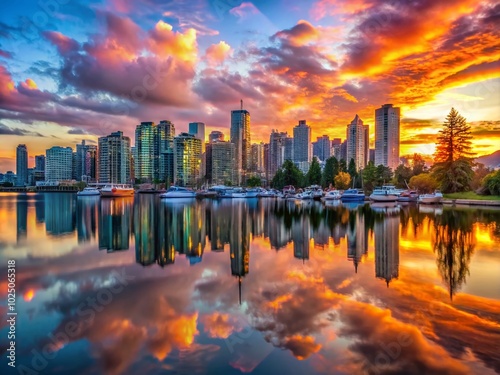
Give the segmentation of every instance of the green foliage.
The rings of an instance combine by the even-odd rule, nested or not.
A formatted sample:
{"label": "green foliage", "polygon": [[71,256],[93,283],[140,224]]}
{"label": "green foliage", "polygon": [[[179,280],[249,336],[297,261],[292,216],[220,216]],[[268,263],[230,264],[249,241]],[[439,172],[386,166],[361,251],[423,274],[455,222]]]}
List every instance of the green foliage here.
{"label": "green foliage", "polygon": [[411,168],[407,166],[405,166],[401,164],[395,169],[394,174],[395,182],[396,186],[402,188],[406,188],[407,186],[406,185],[411,178],[414,174]]}
{"label": "green foliage", "polygon": [[412,158],[412,174],[414,175],[418,175],[425,172],[427,168],[425,164],[425,161],[421,154],[415,153],[414,154]]}
{"label": "green foliage", "polygon": [[324,187],[328,187],[329,185],[334,183],[334,177],[338,174],[339,170],[339,164],[337,159],[333,156],[326,160],[325,166],[323,172],[321,184]]}
{"label": "green foliage", "polygon": [[366,167],[363,170],[361,174],[363,179],[364,189],[368,192],[372,192],[377,183],[378,179],[377,174],[377,169],[374,164],[371,160]]}
{"label": "green foliage", "polygon": [[339,174],[334,178],[335,186],[336,188],[340,190],[344,190],[349,188],[351,183],[351,177],[348,173],[344,172],[339,172]]}
{"label": "green foliage", "polygon": [[317,185],[321,184],[321,179],[322,175],[321,172],[321,168],[317,158],[313,157],[310,167],[306,175],[306,184],[309,185]]}
{"label": "green foliage", "polygon": [[391,168],[381,164],[376,167],[377,171],[377,186],[381,186],[385,184],[390,182],[393,176],[393,174]]}
{"label": "green foliage", "polygon": [[472,138],[470,126],[466,124],[466,119],[460,115],[453,107],[443,124],[443,129],[439,132],[438,141],[436,145],[436,152],[434,155],[434,165],[432,169],[433,177],[440,182],[443,192],[448,193],[468,191],[471,189],[471,185],[474,175],[472,168],[473,162],[473,154],[471,150],[471,140]]}
{"label": "green foliage", "polygon": [[252,176],[247,179],[247,186],[250,187],[257,187],[261,186],[262,182],[260,177],[258,176]]}
{"label": "green foliage", "polygon": [[233,185],[231,180],[226,180],[225,182],[224,180],[224,185],[226,186],[230,186],[229,187]]}
{"label": "green foliage", "polygon": [[493,172],[484,177],[483,182],[483,187],[488,190],[487,191],[489,194],[494,195],[500,195],[500,170],[495,171],[497,172]]}
{"label": "green foliage", "polygon": [[351,158],[351,159],[348,166],[347,171],[350,175],[352,180],[353,179],[358,175],[356,166],[355,162],[353,158]]}
{"label": "green foliage", "polygon": [[347,172],[347,164],[345,160],[343,159],[342,158],[339,162],[339,172]]}
{"label": "green foliage", "polygon": [[87,185],[87,183],[83,181],[79,181],[74,185],[79,189],[77,190],[82,191]]}
{"label": "green foliage", "polygon": [[5,187],[12,187],[15,185],[11,182],[2,182],[1,184],[0,182],[0,186]]}
{"label": "green foliage", "polygon": [[270,185],[275,189],[282,190],[285,185],[284,173],[283,173],[282,169],[279,169],[276,173],[272,180]]}
{"label": "green foliage", "polygon": [[433,192],[438,188],[439,184],[433,177],[430,173],[423,173],[416,176],[414,176],[410,179],[409,184],[411,188],[416,189],[420,193],[429,193]]}
{"label": "green foliage", "polygon": [[284,175],[284,186],[288,185],[292,185],[296,187],[303,187],[305,183],[305,176],[292,161],[286,160],[283,165],[282,168]]}
{"label": "green foliage", "polygon": [[481,163],[477,163],[475,168],[474,171],[474,176],[471,185],[472,190],[476,191],[477,189],[481,190],[483,186],[483,179],[494,170],[491,169],[486,167]]}

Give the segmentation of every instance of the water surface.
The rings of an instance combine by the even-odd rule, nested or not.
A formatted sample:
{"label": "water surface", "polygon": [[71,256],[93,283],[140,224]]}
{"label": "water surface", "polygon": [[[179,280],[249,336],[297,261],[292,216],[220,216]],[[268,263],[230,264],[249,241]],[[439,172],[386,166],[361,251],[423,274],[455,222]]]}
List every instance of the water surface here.
{"label": "water surface", "polygon": [[[16,259],[17,283],[17,365],[46,374],[275,374],[500,374],[500,210],[467,208],[338,204],[323,205],[318,202],[290,202],[279,200],[161,201],[154,195],[139,195],[134,198],[104,199],[61,193],[5,195],[0,195],[0,257],[4,276],[8,259]],[[3,319],[0,333],[2,349],[6,349],[7,323]],[[1,310],[6,312],[6,285],[2,286]],[[2,373],[9,371],[3,355]]]}

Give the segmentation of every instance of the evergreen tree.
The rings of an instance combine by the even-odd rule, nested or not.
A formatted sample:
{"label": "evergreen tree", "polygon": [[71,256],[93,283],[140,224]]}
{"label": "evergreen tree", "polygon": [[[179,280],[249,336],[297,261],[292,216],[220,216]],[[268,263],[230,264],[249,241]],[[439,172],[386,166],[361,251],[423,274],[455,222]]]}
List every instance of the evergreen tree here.
{"label": "evergreen tree", "polygon": [[347,172],[347,164],[345,160],[343,159],[342,158],[339,162],[339,172]]}
{"label": "evergreen tree", "polygon": [[394,175],[396,182],[397,187],[404,188],[406,188],[409,181],[413,175],[412,169],[409,167],[402,164],[401,165],[400,163],[394,172]]}
{"label": "evergreen tree", "polygon": [[308,185],[319,185],[321,182],[321,168],[317,158],[313,157],[311,164],[306,176],[306,180]]}
{"label": "evergreen tree", "polygon": [[271,182],[271,187],[273,187],[275,189],[282,190],[285,185],[285,181],[284,174],[281,168],[276,173]]}
{"label": "evergreen tree", "polygon": [[377,171],[377,185],[380,186],[389,183],[392,178],[393,174],[391,168],[381,164],[376,167]]}
{"label": "evergreen tree", "polygon": [[334,177],[338,174],[339,164],[337,160],[334,156],[330,157],[326,161],[322,176],[322,181],[321,183],[323,187],[327,187],[331,184],[333,184]]}
{"label": "evergreen tree", "polygon": [[286,160],[283,165],[282,169],[284,181],[284,185],[292,185],[296,187],[303,187],[305,182],[305,178],[303,173],[298,168],[291,160]]}
{"label": "evergreen tree", "polygon": [[439,133],[437,140],[436,149],[434,156],[434,165],[432,169],[432,174],[440,184],[443,191],[449,193],[466,191],[470,190],[471,184],[474,174],[472,168],[474,155],[471,149],[471,127],[467,124],[466,119],[459,114],[453,107],[443,123],[443,128]]}
{"label": "evergreen tree", "polygon": [[261,186],[262,182],[261,183],[261,178],[258,176],[252,176],[248,178],[246,183],[248,187],[257,187]]}
{"label": "evergreen tree", "polygon": [[351,158],[349,162],[348,169],[347,171],[350,175],[352,180],[353,179],[357,176],[357,170],[355,162],[353,158]]}
{"label": "evergreen tree", "polygon": [[362,174],[361,172],[363,179],[364,187],[367,192],[372,192],[377,183],[378,178],[377,175],[377,169],[374,164],[373,161],[370,161],[367,166],[363,169]]}
{"label": "evergreen tree", "polygon": [[412,172],[413,176],[419,175],[420,174],[426,172],[425,160],[424,159],[421,154],[415,153],[414,154],[412,160]]}

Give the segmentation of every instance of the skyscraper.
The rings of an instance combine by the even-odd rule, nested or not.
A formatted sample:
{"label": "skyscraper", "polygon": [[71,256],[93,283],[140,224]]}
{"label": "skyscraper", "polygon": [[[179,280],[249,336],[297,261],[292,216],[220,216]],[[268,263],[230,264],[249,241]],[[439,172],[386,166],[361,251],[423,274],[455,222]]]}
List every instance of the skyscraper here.
{"label": "skyscraper", "polygon": [[130,182],[131,174],[131,168],[130,163],[131,159],[130,138],[123,135],[122,131],[112,132],[109,136],[100,137],[98,141],[99,158],[99,182],[104,183],[111,183],[124,184]]}
{"label": "skyscraper", "polygon": [[279,169],[280,169],[285,160],[284,156],[285,154],[285,139],[288,138],[288,134],[285,132],[279,132],[276,130],[272,130],[272,132],[270,135],[269,147],[268,162],[268,179],[271,180]]}
{"label": "skyscraper", "polygon": [[16,185],[21,186],[25,186],[28,182],[28,153],[27,148],[25,144],[19,144],[16,149],[16,169],[17,181]]}
{"label": "skyscraper", "polygon": [[190,123],[189,124],[189,129],[188,133],[193,135],[197,138],[200,139],[202,147],[202,153],[206,152],[205,151],[205,124],[202,122],[192,122]]}
{"label": "skyscraper", "polygon": [[353,159],[358,170],[363,168],[367,165],[369,153],[369,126],[364,124],[357,114],[353,120],[347,127],[347,147],[346,162],[348,166],[351,159]]}
{"label": "skyscraper", "polygon": [[229,182],[234,185],[236,182],[234,170],[235,152],[234,144],[229,142],[219,141],[221,142],[215,142],[210,144],[211,150],[211,182],[214,184],[225,184]]}
{"label": "skyscraper", "polygon": [[334,156],[337,160],[341,160],[341,153],[342,143],[341,138],[334,138],[331,142],[331,156]]}
{"label": "skyscraper", "polygon": [[331,155],[331,142],[328,135],[323,135],[322,137],[318,137],[316,142],[313,143],[313,156],[316,156],[319,160],[324,161],[330,157]]}
{"label": "skyscraper", "polygon": [[395,107],[391,104],[385,104],[375,110],[375,165],[382,165],[390,167],[394,171],[399,164],[400,132],[400,108]]}
{"label": "skyscraper", "polygon": [[222,132],[218,131],[212,131],[209,135],[209,142],[222,141],[224,140],[224,135]]}
{"label": "skyscraper", "polygon": [[238,182],[241,182],[241,175],[246,171],[250,169],[251,149],[250,126],[250,113],[246,110],[243,109],[243,104],[241,101],[241,109],[231,111],[231,117],[230,140],[235,146],[235,166],[237,173]]}
{"label": "skyscraper", "polygon": [[45,155],[39,155],[35,156],[35,170],[38,171],[45,171]]}
{"label": "skyscraper", "polygon": [[157,144],[155,144],[157,130],[154,122],[140,122],[142,123],[136,126],[135,135],[135,144],[134,167],[135,178],[139,179],[142,182],[152,182],[158,173],[159,163],[159,156]]}
{"label": "skyscraper", "polygon": [[294,143],[293,154],[293,162],[296,163],[305,162],[310,163],[312,159],[311,140],[311,128],[306,124],[306,120],[300,120],[298,125],[294,127],[293,132]]}
{"label": "skyscraper", "polygon": [[97,146],[93,145],[86,145],[84,140],[82,140],[82,143],[76,146],[76,155],[75,172],[76,180],[81,181],[91,182],[95,182],[97,177]]}
{"label": "skyscraper", "polygon": [[73,163],[73,151],[71,147],[66,147],[55,146],[45,151],[46,155],[45,178],[46,181],[52,181],[71,180],[73,175],[72,171]]}
{"label": "skyscraper", "polygon": [[252,144],[251,149],[251,171],[254,172],[259,173],[263,173],[264,171],[264,144],[265,143],[261,142],[260,143],[256,143]]}
{"label": "skyscraper", "polygon": [[188,133],[180,133],[178,136],[174,137],[174,180],[177,185],[184,186],[195,186],[199,175],[201,164],[201,141],[193,135]]}
{"label": "skyscraper", "polygon": [[159,170],[157,178],[168,183],[172,183],[174,180],[174,147],[175,126],[171,121],[161,120],[157,127],[157,137],[159,157]]}

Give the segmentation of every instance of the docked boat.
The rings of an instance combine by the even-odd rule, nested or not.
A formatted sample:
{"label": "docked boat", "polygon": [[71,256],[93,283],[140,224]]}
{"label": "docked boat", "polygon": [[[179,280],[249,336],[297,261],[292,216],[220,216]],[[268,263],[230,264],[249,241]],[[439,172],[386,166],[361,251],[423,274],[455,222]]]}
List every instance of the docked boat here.
{"label": "docked boat", "polygon": [[77,196],[98,196],[100,195],[100,191],[96,188],[92,187],[86,187],[81,191],[77,192]]}
{"label": "docked boat", "polygon": [[258,197],[262,190],[261,188],[249,188],[251,189],[246,189],[246,198],[254,198]]}
{"label": "docked boat", "polygon": [[165,193],[160,194],[160,198],[165,199],[169,199],[188,198],[194,198],[196,197],[196,193],[192,190],[182,187],[175,186],[171,186]]}
{"label": "docked boat", "polygon": [[419,196],[417,192],[413,190],[408,190],[401,193],[401,195],[397,198],[398,202],[417,202]]}
{"label": "docked boat", "polygon": [[418,201],[419,203],[426,204],[437,204],[442,202],[443,196],[441,192],[439,191],[435,191],[435,193],[431,194],[423,194],[419,196]]}
{"label": "docked boat", "polygon": [[337,200],[341,198],[341,195],[339,191],[337,190],[331,190],[333,191],[328,191],[322,199],[322,200],[326,201],[333,200]]}
{"label": "docked boat", "polygon": [[127,197],[134,196],[134,189],[131,185],[123,184],[108,184],[110,185],[105,185],[100,191],[101,196],[104,197]]}
{"label": "docked boat", "polygon": [[314,198],[314,192],[311,190],[307,190],[303,192],[296,195],[295,197],[296,199],[305,200],[309,200]]}
{"label": "docked boat", "polygon": [[378,202],[396,202],[398,198],[398,196],[390,191],[391,190],[381,189],[374,189],[373,193],[369,197],[371,201]]}
{"label": "docked boat", "polygon": [[357,189],[347,189],[341,196],[341,201],[344,202],[362,202],[365,200],[365,196],[364,192]]}
{"label": "docked boat", "polygon": [[400,196],[404,191],[403,189],[399,189],[397,188],[393,185],[384,185],[380,188],[383,190],[387,191],[391,194],[393,195]]}

